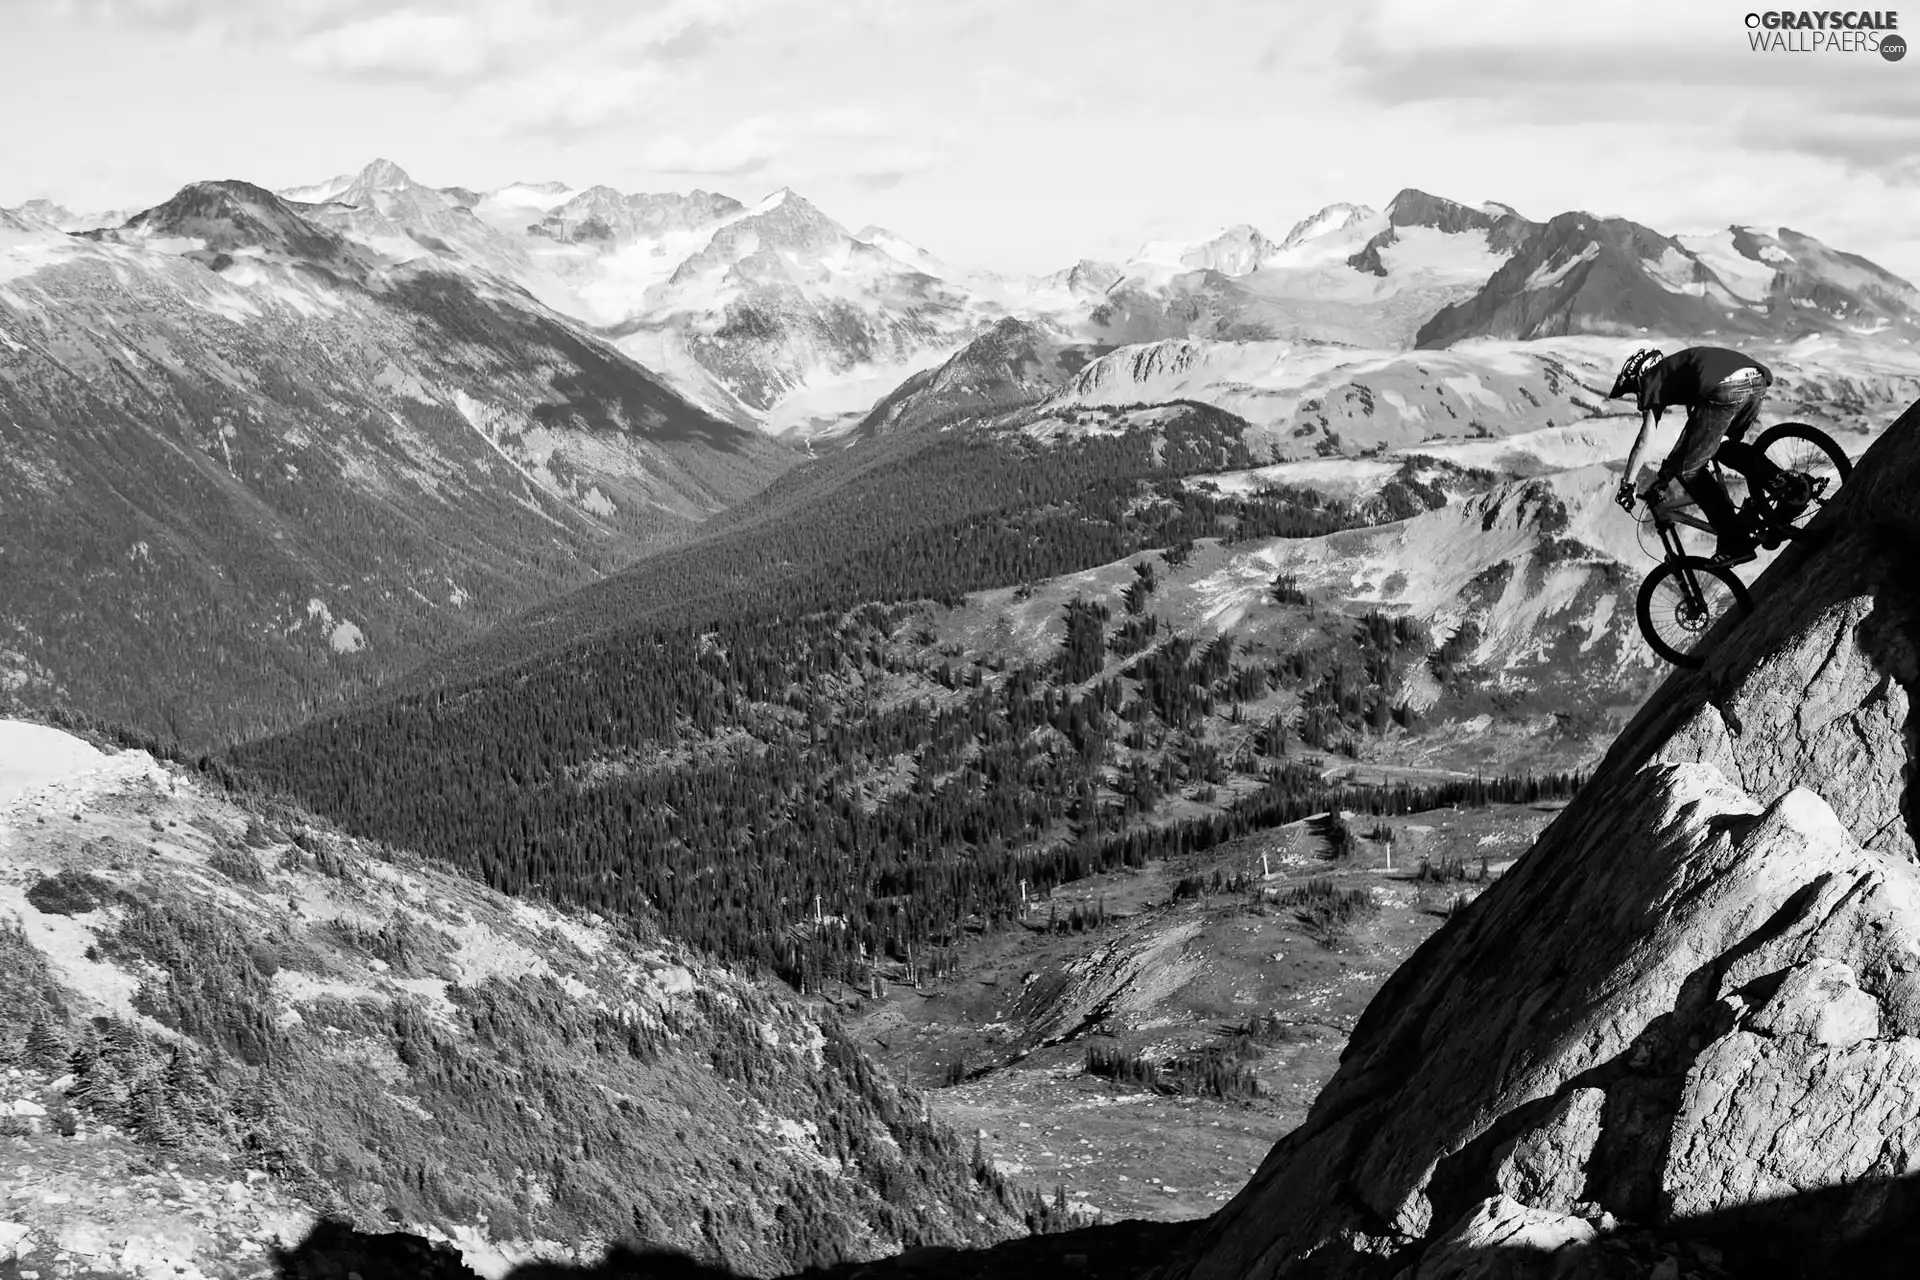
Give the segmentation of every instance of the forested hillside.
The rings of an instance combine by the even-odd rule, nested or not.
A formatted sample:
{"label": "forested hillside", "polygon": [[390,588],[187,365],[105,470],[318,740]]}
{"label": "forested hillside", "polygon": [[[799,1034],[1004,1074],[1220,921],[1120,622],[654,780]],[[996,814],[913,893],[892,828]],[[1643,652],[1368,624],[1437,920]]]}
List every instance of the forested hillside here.
{"label": "forested hillside", "polygon": [[[1107,630],[1107,606],[1076,601],[1063,648],[1049,663],[996,670],[920,645],[910,608],[874,606],[787,622],[738,621],[703,632],[666,628],[587,643],[501,679],[410,695],[238,751],[241,767],[346,825],[467,867],[498,889],[538,893],[614,915],[653,911],[671,933],[811,989],[830,977],[862,989],[943,969],[962,929],[1013,923],[1025,897],[1088,874],[1195,848],[1334,806],[1383,812],[1564,793],[1568,776],[1431,786],[1337,787],[1322,781],[1319,750],[1353,752],[1355,739],[1415,720],[1394,698],[1415,668],[1431,676],[1454,654],[1402,620],[1301,620],[1313,646],[1278,659],[1238,655],[1230,637],[1200,647],[1178,636],[1139,646],[1140,616]],[[1297,704],[1305,744],[1278,709]]]}

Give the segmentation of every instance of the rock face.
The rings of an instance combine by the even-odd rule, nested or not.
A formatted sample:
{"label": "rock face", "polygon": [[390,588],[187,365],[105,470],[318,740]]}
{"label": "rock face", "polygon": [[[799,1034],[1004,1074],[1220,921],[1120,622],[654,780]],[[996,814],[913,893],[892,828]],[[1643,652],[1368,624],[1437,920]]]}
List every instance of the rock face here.
{"label": "rock face", "polygon": [[1166,1274],[1186,1279],[1682,1274],[1677,1260],[1619,1273],[1591,1269],[1593,1242],[1637,1230],[1689,1244],[1740,1274],[1778,1274],[1809,1259],[1859,1258],[1910,1225],[1920,1197],[1920,872],[1916,863],[1920,574],[1920,404],[1870,450],[1821,528],[1829,537],[1790,548],[1755,586],[1756,613],[1720,629],[1705,667],[1670,678],[1621,737],[1589,786],[1503,879],[1412,957],[1374,1000],[1315,1108]]}

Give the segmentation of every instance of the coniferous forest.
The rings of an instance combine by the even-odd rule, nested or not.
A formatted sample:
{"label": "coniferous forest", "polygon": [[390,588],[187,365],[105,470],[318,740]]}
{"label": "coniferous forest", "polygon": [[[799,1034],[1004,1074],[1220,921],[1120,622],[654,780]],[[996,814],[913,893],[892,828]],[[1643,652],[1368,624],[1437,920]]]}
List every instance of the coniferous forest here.
{"label": "coniferous forest", "polygon": [[[1463,781],[1442,786],[1332,786],[1297,756],[1284,723],[1217,730],[1232,701],[1287,680],[1300,664],[1238,665],[1227,637],[1200,647],[1174,636],[1124,672],[1096,670],[1099,609],[1074,602],[1066,645],[1049,662],[1001,669],[921,655],[898,639],[910,627],[906,609],[875,606],[788,622],[735,622],[704,632],[669,627],[586,644],[506,678],[409,695],[236,752],[240,767],[356,831],[448,861],[511,893],[535,893],[618,917],[645,912],[672,934],[811,990],[828,978],[871,989],[886,962],[926,973],[968,928],[1008,927],[1020,918],[1022,897],[1092,874],[1195,850],[1333,807],[1377,813],[1568,794],[1571,776]],[[1384,693],[1365,678],[1408,632],[1367,619],[1353,629],[1353,658],[1328,676],[1303,668],[1315,718],[1363,735]]]}

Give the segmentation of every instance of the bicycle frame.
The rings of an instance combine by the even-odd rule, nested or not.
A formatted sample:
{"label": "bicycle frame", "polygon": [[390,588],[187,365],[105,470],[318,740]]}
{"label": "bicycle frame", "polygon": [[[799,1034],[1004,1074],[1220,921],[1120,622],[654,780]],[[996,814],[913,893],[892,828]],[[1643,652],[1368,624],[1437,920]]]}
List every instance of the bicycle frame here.
{"label": "bicycle frame", "polygon": [[[1676,526],[1683,525],[1710,533],[1718,532],[1710,522],[1698,513],[1698,504],[1689,498],[1685,501],[1651,507],[1651,519],[1670,560],[1688,555],[1679,541]],[[1717,462],[1709,463],[1724,488],[1725,482],[1724,473]],[[1670,485],[1678,486],[1678,481],[1669,481]]]}
{"label": "bicycle frame", "polygon": [[[1682,525],[1717,534],[1715,526],[1698,513],[1698,504],[1690,499],[1679,503],[1650,504],[1652,522],[1665,552],[1663,560],[1676,566],[1675,577],[1681,588],[1686,605],[1703,612],[1708,608],[1705,594],[1693,570],[1699,559],[1690,555],[1680,540],[1678,527]],[[1724,487],[1724,472],[1716,459],[1708,464]]]}

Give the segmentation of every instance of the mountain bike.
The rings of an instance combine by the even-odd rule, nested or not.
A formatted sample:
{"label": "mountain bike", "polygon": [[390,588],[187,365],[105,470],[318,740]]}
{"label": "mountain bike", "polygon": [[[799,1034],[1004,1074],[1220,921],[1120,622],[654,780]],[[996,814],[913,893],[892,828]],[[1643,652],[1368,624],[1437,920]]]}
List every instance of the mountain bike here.
{"label": "mountain bike", "polygon": [[[1722,618],[1735,609],[1743,616],[1752,610],[1748,590],[1729,565],[1688,553],[1680,538],[1681,525],[1717,533],[1675,481],[1640,494],[1647,508],[1641,524],[1653,527],[1664,559],[1643,581],[1637,601],[1638,623],[1650,646],[1670,664],[1695,669],[1705,661],[1697,642]],[[1803,535],[1808,525],[1850,475],[1851,465],[1844,452],[1829,436],[1806,423],[1779,423],[1751,442],[1724,440],[1710,463],[1762,548],[1769,551]]]}

